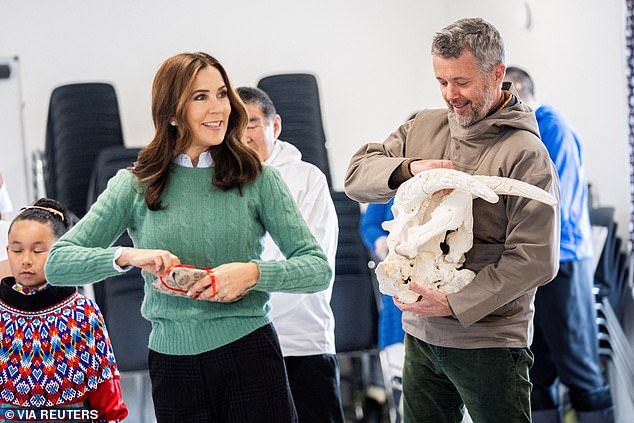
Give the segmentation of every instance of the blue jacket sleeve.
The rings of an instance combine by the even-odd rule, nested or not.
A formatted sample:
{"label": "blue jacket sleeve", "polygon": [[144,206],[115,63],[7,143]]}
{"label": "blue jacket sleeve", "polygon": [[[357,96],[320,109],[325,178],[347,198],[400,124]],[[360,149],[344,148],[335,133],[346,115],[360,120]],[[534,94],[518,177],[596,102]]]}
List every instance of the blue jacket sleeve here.
{"label": "blue jacket sleeve", "polygon": [[376,239],[382,236],[387,236],[388,232],[383,229],[380,225],[385,221],[392,220],[393,216],[391,211],[391,207],[393,203],[393,198],[387,204],[377,204],[373,203],[369,204],[360,221],[360,231],[363,242],[367,249],[372,253],[374,253],[374,246]]}

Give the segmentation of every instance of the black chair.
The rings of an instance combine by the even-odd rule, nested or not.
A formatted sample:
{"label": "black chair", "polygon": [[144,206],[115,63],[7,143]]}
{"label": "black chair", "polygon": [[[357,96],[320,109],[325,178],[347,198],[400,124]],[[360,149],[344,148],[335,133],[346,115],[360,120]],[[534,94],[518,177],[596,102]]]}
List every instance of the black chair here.
{"label": "black chair", "polygon": [[90,178],[87,191],[87,196],[86,211],[95,202],[99,194],[105,190],[108,180],[117,173],[118,170],[131,166],[137,159],[141,148],[127,148],[122,146],[106,147],[98,153],[95,162],[95,166]]}
{"label": "black chair", "polygon": [[[617,279],[610,288],[612,292],[601,294],[601,288],[598,284],[593,291],[597,299],[595,306],[597,310],[597,317],[599,349],[599,354],[604,361],[603,365],[604,369],[608,367],[606,361],[612,363],[614,371],[606,371],[605,377],[608,381],[616,375],[620,382],[624,386],[623,391],[629,394],[630,400],[634,404],[634,366],[632,359],[634,352],[621,324],[622,318],[614,309],[612,304],[618,297],[618,306],[621,307],[625,298],[626,287],[629,270],[627,266],[627,255],[621,251],[613,261],[618,263],[618,267],[613,271]],[[604,210],[597,212],[595,208],[593,223],[607,223],[599,218],[601,217],[612,216],[613,210],[609,213]],[[614,251],[620,251],[620,239],[616,239]],[[609,255],[604,257],[605,248],[602,252],[601,260],[609,260]]]}
{"label": "black chair", "polygon": [[590,218],[593,225],[606,227],[608,232],[604,246],[595,273],[595,285],[598,289],[598,299],[600,303],[604,297],[607,297],[614,312],[620,321],[622,315],[623,303],[623,299],[628,273],[626,256],[620,257],[625,254],[620,251],[622,240],[617,235],[617,224],[614,219],[615,209],[612,207],[590,208]]}
{"label": "black chair", "polygon": [[328,186],[332,187],[328,156],[325,144],[326,140],[323,127],[318,87],[316,77],[310,74],[298,73],[273,75],[263,78],[258,83],[258,87],[267,93],[275,105],[278,113],[282,118],[282,131],[279,139],[292,143],[301,151],[303,160],[315,165],[327,176]]}
{"label": "black chair", "polygon": [[[342,192],[331,192],[339,223],[339,235],[335,266],[335,276],[331,301],[331,305],[335,319],[335,342],[338,359],[350,360],[352,366],[360,367],[360,371],[347,378],[342,373],[342,382],[348,382],[352,391],[350,395],[354,411],[354,417],[359,421],[363,421],[366,408],[365,394],[370,381],[370,359],[381,360],[377,344],[378,338],[378,306],[380,302],[380,296],[373,272],[369,266],[370,258],[362,242],[359,230],[360,214],[359,204],[349,198]],[[396,422],[396,407],[390,379],[384,372],[383,377],[386,389],[390,420]],[[385,369],[382,362],[381,368]]]}
{"label": "black chair", "polygon": [[112,146],[123,146],[123,139],[116,93],[112,85],[104,83],[80,83],[60,86],[54,89],[51,95],[49,105],[44,156],[44,183],[47,196],[55,198],[64,204],[79,217],[85,215],[88,186],[97,155],[102,149]]}
{"label": "black chair", "polygon": [[[144,297],[144,282],[140,270],[135,268],[130,271],[97,283],[93,285],[96,301],[102,311],[111,339],[118,366],[121,371],[134,371],[147,370],[148,340],[151,327],[150,323],[141,317],[140,310],[141,304]],[[99,194],[105,190],[108,180],[120,169],[130,166],[137,158],[139,149],[129,149],[121,147],[111,147],[100,152],[97,157],[95,169],[90,180],[88,201],[87,208],[96,201]],[[127,246],[133,246],[132,242],[126,231],[114,245]]]}
{"label": "black chair", "polygon": [[350,199],[342,192],[331,192],[339,223],[339,232],[338,245],[335,264],[335,276],[331,306],[336,319],[335,336],[336,349],[338,353],[375,350],[377,345],[377,335],[378,313],[375,288],[368,264],[370,259],[362,242],[359,232],[360,209],[358,203]]}
{"label": "black chair", "polygon": [[[143,423],[154,421],[151,399],[151,391],[148,370],[148,342],[151,324],[141,316],[140,308],[144,297],[145,284],[140,269],[135,268],[131,270],[93,285],[96,300],[102,311],[110,336],[114,352],[121,375],[121,383],[125,401],[130,413],[127,420]],[[106,188],[108,180],[120,169],[128,167],[137,160],[139,149],[119,147],[110,147],[101,151],[96,159],[88,190],[87,209],[95,202],[97,198]],[[127,246],[134,245],[126,231],[114,245]]]}
{"label": "black chair", "polygon": [[105,302],[107,310],[104,315],[105,320],[110,336],[118,367],[122,371],[139,371],[148,369],[148,342],[151,324],[141,316],[140,308],[144,295],[144,282],[139,268],[135,268],[123,274],[103,281],[103,294],[102,303]]}
{"label": "black chair", "polygon": [[598,330],[599,354],[605,360],[612,362],[614,370],[607,373],[606,378],[608,380],[615,375],[624,386],[623,391],[629,393],[630,400],[634,403],[634,365],[631,360],[634,355],[630,342],[624,332],[621,324],[623,316],[623,305],[627,289],[628,270],[627,255],[621,251],[622,240],[616,235],[617,225],[614,219],[614,207],[603,207],[590,209],[591,222],[595,226],[602,226],[607,228],[607,236],[595,273],[595,288]]}

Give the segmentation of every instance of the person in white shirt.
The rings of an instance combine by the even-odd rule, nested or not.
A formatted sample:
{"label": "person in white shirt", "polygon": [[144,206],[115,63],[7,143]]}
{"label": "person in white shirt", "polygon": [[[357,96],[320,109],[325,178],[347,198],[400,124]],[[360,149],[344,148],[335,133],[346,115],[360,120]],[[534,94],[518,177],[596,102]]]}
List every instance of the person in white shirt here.
{"label": "person in white shirt", "polygon": [[8,191],[4,182],[4,178],[0,172],[0,220],[5,220],[8,218],[8,214],[13,211],[13,206],[9,196]]}
{"label": "person in white shirt", "polygon": [[[312,422],[343,422],[339,383],[339,367],[335,356],[334,327],[335,323],[330,303],[334,273],[327,290],[310,294],[297,294],[275,293],[271,294],[271,316],[279,336],[292,394],[301,423]],[[282,126],[282,121],[268,95],[258,88],[242,87],[236,90],[245,104],[249,118],[245,141],[259,156],[264,163],[277,169],[286,183],[303,217],[327,256],[330,266],[334,269],[338,235],[338,223],[335,209],[325,175],[315,166],[301,160],[301,152],[291,144],[278,139]],[[267,260],[284,259],[284,257],[268,234],[262,258]]]}
{"label": "person in white shirt", "polygon": [[0,279],[11,275],[11,273],[8,261],[7,253],[6,249],[8,245],[8,230],[10,225],[9,221],[0,220]]}
{"label": "person in white shirt", "polygon": [[0,172],[0,277],[2,278],[11,275],[7,259],[6,248],[8,244],[8,229],[11,223],[5,218],[8,218],[8,214],[14,210],[2,175]]}

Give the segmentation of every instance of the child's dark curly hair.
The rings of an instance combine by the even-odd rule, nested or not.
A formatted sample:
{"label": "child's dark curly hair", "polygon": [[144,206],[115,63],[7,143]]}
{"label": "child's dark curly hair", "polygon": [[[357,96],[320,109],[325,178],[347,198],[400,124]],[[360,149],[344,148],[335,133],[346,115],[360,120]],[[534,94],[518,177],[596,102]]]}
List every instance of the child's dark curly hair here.
{"label": "child's dark curly hair", "polygon": [[56,237],[59,238],[71,228],[77,220],[77,217],[56,200],[47,198],[41,198],[35,202],[32,206],[27,206],[21,209],[20,213],[13,219],[9,228],[9,234],[15,222],[23,220],[31,220],[50,225]]}

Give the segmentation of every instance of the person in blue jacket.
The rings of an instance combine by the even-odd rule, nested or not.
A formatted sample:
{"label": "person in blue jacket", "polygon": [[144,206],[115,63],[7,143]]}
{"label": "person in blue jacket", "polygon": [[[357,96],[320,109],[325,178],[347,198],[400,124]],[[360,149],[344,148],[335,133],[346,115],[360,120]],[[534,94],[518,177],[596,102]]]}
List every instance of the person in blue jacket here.
{"label": "person in blue jacket", "polygon": [[530,372],[533,388],[531,399],[533,422],[561,422],[561,415],[558,382],[562,383],[568,388],[571,405],[579,423],[600,422],[614,422],[613,405],[609,388],[604,381],[599,365],[595,301],[593,294],[592,237],[588,201],[588,192],[583,163],[581,139],[567,121],[552,107],[535,102],[533,81],[527,72],[517,67],[507,67],[505,80],[512,81],[522,101],[534,108],[541,137],[558,172],[560,180],[561,213],[560,267],[555,280],[537,290],[535,302],[535,332],[532,347],[535,360]]}
{"label": "person in blue jacket", "polygon": [[[387,204],[369,204],[361,219],[360,228],[363,243],[376,260],[382,261],[386,257],[388,250],[386,240],[388,232],[383,229],[381,225],[384,221],[388,221],[393,219],[393,215],[391,209],[394,200],[392,198]],[[404,332],[402,328],[402,311],[395,306],[391,296],[383,294],[382,299],[383,306],[379,317],[378,342],[380,350],[395,344],[403,343],[404,337]]]}

